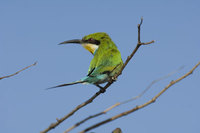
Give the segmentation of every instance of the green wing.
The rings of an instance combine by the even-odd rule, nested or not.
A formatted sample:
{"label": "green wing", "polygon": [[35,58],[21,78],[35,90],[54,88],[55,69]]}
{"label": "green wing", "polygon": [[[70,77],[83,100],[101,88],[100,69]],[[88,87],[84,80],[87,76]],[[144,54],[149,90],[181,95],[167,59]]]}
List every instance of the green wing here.
{"label": "green wing", "polygon": [[[112,72],[119,64],[120,66],[124,63],[122,61],[120,52],[116,49],[109,49],[105,51],[104,50],[104,54],[100,54],[94,57],[90,64],[89,70],[88,72],[88,76],[96,76],[100,74],[108,73]],[[117,71],[119,70],[117,69],[116,69]]]}

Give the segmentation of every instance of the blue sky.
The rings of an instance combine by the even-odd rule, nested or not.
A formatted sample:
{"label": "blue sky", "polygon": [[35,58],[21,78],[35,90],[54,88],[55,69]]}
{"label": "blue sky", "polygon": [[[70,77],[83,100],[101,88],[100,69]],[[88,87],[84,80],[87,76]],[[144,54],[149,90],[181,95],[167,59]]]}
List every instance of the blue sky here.
{"label": "blue sky", "polygon": [[[137,39],[137,25],[140,21],[140,17],[144,16],[144,22],[142,26],[141,37],[142,41],[147,41],[154,40],[157,42],[148,46],[141,47],[116,82],[103,94],[96,99],[93,103],[82,109],[55,129],[48,133],[61,133],[76,122],[88,116],[101,111],[117,102],[126,100],[139,94],[150,82],[175,70],[181,66],[186,66],[182,70],[169,78],[159,82],[152,87],[141,99],[122,106],[95,120],[92,120],[72,131],[72,133],[78,132],[92,124],[143,103],[150,99],[172,80],[177,78],[191,69],[200,59],[200,40],[199,33],[200,29],[199,0],[168,0],[170,1],[159,0],[147,1],[149,0],[123,1],[90,0],[80,1],[76,0],[42,1],[21,0],[17,1],[11,0],[1,0],[0,5],[0,14],[1,18],[0,23],[0,59],[1,63],[0,68],[0,76],[4,76],[15,72],[22,68],[31,64],[37,61],[37,65],[13,77],[1,80],[0,87],[0,133],[9,133],[14,132],[19,133],[36,133],[44,129],[57,118],[64,116],[76,106],[90,97],[99,89],[91,85],[77,85],[46,91],[45,88],[77,80],[86,75],[92,55],[81,47],[77,45],[66,45],[60,46],[56,44],[66,40],[81,38],[86,35],[97,32],[107,32],[116,44],[121,52],[123,60],[129,55],[136,45]],[[175,132],[187,133],[189,132],[196,133],[200,131],[200,114],[199,98],[200,90],[200,69],[198,68],[192,75],[172,87],[153,104],[128,116],[122,118],[92,130],[96,133],[100,133],[104,132],[109,133],[117,127],[120,127],[124,133],[133,133],[160,132],[164,133]]]}

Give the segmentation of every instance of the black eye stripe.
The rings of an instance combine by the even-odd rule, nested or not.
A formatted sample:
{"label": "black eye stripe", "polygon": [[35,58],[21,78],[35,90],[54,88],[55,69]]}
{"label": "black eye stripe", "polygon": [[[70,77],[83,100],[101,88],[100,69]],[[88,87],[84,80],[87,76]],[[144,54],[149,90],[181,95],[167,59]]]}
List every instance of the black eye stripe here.
{"label": "black eye stripe", "polygon": [[91,38],[87,40],[86,41],[86,42],[98,45],[100,44],[100,41],[96,40],[92,38]]}

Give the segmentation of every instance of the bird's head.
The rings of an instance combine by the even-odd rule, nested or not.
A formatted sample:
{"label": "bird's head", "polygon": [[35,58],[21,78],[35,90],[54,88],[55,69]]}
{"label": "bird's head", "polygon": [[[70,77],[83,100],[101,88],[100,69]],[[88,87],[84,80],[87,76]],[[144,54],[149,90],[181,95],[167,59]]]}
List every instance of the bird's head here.
{"label": "bird's head", "polygon": [[103,32],[99,32],[91,34],[85,36],[81,39],[76,39],[65,41],[59,44],[62,44],[73,43],[80,44],[87,50],[91,53],[94,54],[94,52],[98,49],[100,45],[104,43],[107,43],[111,42],[112,44],[112,41],[108,34]]}

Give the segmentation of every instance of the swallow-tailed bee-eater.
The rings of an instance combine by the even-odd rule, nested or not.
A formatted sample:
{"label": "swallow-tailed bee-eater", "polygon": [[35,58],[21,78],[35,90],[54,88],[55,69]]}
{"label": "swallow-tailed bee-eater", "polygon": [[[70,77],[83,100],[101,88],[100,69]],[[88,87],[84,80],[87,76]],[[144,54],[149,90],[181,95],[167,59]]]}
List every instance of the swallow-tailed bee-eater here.
{"label": "swallow-tailed bee-eater", "polygon": [[107,82],[109,82],[113,76],[114,77],[120,71],[123,65],[123,62],[121,58],[121,54],[117,48],[117,47],[113,41],[111,39],[108,34],[107,34],[103,32],[97,32],[99,33],[94,33],[86,36],[81,39],[77,39],[65,41],[59,44],[63,44],[74,43],[81,44],[84,48],[94,55],[94,56],[90,64],[87,76],[77,81],[69,83],[63,84],[56,86],[50,88],[53,88],[60,87],[77,84],[79,83],[88,84],[93,84],[102,89],[101,90],[103,93],[104,91],[102,86],[98,85]]}

